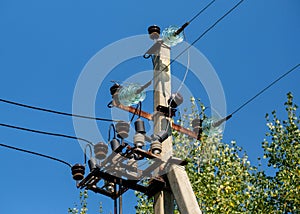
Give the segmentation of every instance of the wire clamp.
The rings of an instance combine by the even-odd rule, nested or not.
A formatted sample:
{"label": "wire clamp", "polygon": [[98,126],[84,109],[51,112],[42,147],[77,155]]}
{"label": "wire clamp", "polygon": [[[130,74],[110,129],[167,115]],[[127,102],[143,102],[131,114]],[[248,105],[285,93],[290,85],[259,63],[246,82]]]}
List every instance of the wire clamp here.
{"label": "wire clamp", "polygon": [[159,104],[156,108],[157,111],[160,112],[164,114],[164,116],[168,117],[172,117],[176,115],[175,114],[177,110],[174,108],[164,106],[160,105]]}

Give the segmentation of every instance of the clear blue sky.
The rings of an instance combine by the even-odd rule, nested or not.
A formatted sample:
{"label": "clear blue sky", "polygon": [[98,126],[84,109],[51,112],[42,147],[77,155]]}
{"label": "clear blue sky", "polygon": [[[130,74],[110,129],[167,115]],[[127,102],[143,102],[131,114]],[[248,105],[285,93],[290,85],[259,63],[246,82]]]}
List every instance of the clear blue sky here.
{"label": "clear blue sky", "polygon": [[[59,1],[15,0],[0,0],[0,67],[1,75],[0,84],[1,98],[64,111],[71,112],[73,92],[78,76],[88,60],[102,48],[111,43],[126,37],[147,33],[147,27],[155,23],[163,28],[172,25],[182,25],[210,1],[100,1],[92,0],[88,1],[70,0]],[[296,0],[246,0],[239,8],[217,26],[195,45],[208,59],[214,67],[222,83],[226,97],[228,112],[232,112],[242,103],[284,72],[300,62],[299,48],[300,28],[300,2]],[[78,199],[78,193],[68,167],[49,160],[10,150],[0,147],[1,179],[0,213],[6,214],[33,213],[51,214],[56,213],[65,213]],[[262,156],[261,144],[266,130],[264,114],[277,108],[280,117],[285,118],[283,104],[286,99],[286,93],[290,91],[294,93],[296,102],[300,105],[300,90],[299,86],[300,74],[299,68],[285,78],[237,114],[227,124],[224,137],[226,143],[233,139],[247,151],[251,162],[256,163],[257,156]],[[83,161],[82,149],[76,141],[23,132],[0,127],[0,142],[51,155],[65,160],[73,164]],[[23,109],[0,103],[0,122],[43,130],[75,135],[71,118]],[[211,24],[238,1],[217,0],[215,4],[188,27],[185,33],[189,41],[192,41]],[[106,197],[90,193],[89,206],[90,213],[96,213],[100,201],[104,202],[105,214],[112,210],[113,202]],[[106,88],[97,99],[97,116],[109,116],[101,111],[110,100],[109,93]],[[132,190],[124,195],[124,213],[134,213],[135,199]],[[131,65],[131,70],[151,69],[151,63],[141,58]],[[186,84],[190,87],[194,87],[192,78],[188,76]],[[111,78],[120,79],[116,73]],[[98,123],[106,129],[107,124]]]}

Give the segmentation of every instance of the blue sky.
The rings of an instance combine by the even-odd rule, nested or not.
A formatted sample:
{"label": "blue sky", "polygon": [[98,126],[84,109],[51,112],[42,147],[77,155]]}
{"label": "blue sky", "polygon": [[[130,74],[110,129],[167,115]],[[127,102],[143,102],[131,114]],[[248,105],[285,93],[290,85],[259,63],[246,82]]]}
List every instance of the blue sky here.
{"label": "blue sky", "polygon": [[[127,37],[147,33],[148,26],[158,24],[162,29],[171,25],[181,25],[206,5],[208,1],[119,1],[91,1],[67,0],[62,1],[12,0],[0,0],[0,65],[1,75],[0,84],[1,98],[29,104],[68,112],[72,112],[72,101],[75,84],[83,68],[90,58],[106,45]],[[232,112],[241,104],[279,76],[300,62],[299,48],[300,28],[300,2],[296,0],[246,0],[243,4],[195,45],[207,58],[215,69],[222,83],[225,92],[228,112]],[[64,213],[77,201],[79,193],[72,178],[68,167],[48,160],[6,149],[0,147],[0,158],[2,165],[1,181],[0,212],[13,214],[22,213]],[[290,91],[294,94],[296,103],[300,104],[300,92],[299,85],[300,73],[298,69],[285,78],[237,114],[227,123],[224,138],[227,143],[233,139],[248,152],[250,161],[256,163],[257,156],[262,156],[261,144],[266,130],[264,115],[276,108],[281,118],[285,118],[283,103],[286,99],[286,93]],[[65,160],[73,164],[83,161],[82,150],[76,141],[67,139],[51,137],[18,131],[0,127],[0,142],[51,155]],[[73,123],[71,118],[24,109],[0,103],[0,116],[1,122],[30,128],[74,135]],[[188,41],[192,41],[238,1],[217,0],[215,4],[189,26],[185,31]],[[110,117],[105,105],[111,100],[108,89],[104,87],[98,92],[96,116]],[[91,193],[89,203],[90,213],[96,213],[101,200],[104,205],[106,214],[112,209],[113,201],[103,196]],[[151,68],[151,63],[141,57],[126,65],[118,67],[118,72],[132,72]],[[134,213],[135,198],[132,191],[124,195],[124,213]],[[197,91],[197,83],[193,82],[192,76],[188,76],[186,85]],[[180,78],[184,69],[177,66],[179,71],[171,71]],[[109,78],[120,79],[116,71]],[[99,123],[100,128],[106,130],[108,124]],[[195,92],[200,99],[206,95]]]}

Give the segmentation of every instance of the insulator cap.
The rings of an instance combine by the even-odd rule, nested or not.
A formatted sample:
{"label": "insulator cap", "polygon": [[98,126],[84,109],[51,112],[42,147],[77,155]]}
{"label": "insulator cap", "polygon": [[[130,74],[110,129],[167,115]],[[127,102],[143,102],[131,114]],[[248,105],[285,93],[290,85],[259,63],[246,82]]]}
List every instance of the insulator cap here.
{"label": "insulator cap", "polygon": [[153,141],[151,144],[151,152],[154,154],[160,154],[162,150],[162,144],[158,141]]}
{"label": "insulator cap", "polygon": [[160,35],[160,28],[158,26],[154,25],[152,27],[151,25],[148,29],[148,32],[151,39],[154,40],[158,39]]}
{"label": "insulator cap", "polygon": [[204,121],[198,118],[197,118],[193,120],[192,123],[193,130],[198,136],[201,135],[202,131],[202,122]]}
{"label": "insulator cap", "polygon": [[152,135],[152,138],[155,140],[157,140],[161,143],[166,140],[169,136],[168,132],[164,130],[160,131],[159,133]]}
{"label": "insulator cap", "polygon": [[110,141],[111,147],[112,150],[117,153],[121,151],[118,151],[122,148],[121,147],[120,143],[118,139],[115,138]]}
{"label": "insulator cap", "polygon": [[98,144],[94,145],[94,153],[96,158],[100,160],[105,159],[108,152],[108,147],[106,143],[100,142]]}
{"label": "insulator cap", "polygon": [[112,87],[111,85],[110,92],[112,96],[113,96],[121,86],[119,84],[115,83]]}
{"label": "insulator cap", "polygon": [[128,122],[122,121],[121,121],[116,124],[116,128],[117,136],[120,138],[124,139],[128,137],[129,130],[130,126]]}
{"label": "insulator cap", "polygon": [[135,131],[139,133],[144,134],[146,133],[145,128],[144,121],[139,118],[140,119],[137,119],[134,123],[135,127]]}
{"label": "insulator cap", "polygon": [[72,175],[74,180],[78,181],[83,179],[84,178],[85,170],[85,166],[84,166],[80,164],[75,164],[75,165],[71,167]]}
{"label": "insulator cap", "polygon": [[139,148],[142,148],[145,144],[145,137],[144,135],[140,133],[136,133],[134,136],[134,145]]}
{"label": "insulator cap", "polygon": [[179,93],[174,93],[176,94],[172,94],[168,101],[169,106],[173,108],[177,108],[179,105],[183,103],[183,98],[181,94]]}

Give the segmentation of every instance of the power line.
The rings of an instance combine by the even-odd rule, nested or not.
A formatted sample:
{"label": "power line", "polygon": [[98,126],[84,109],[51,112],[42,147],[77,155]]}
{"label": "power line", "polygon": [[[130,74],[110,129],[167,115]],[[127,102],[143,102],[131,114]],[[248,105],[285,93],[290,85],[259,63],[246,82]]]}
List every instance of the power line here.
{"label": "power line", "polygon": [[188,25],[192,22],[207,9],[217,0],[213,0],[202,9],[193,17],[187,22],[180,27],[175,33],[175,35],[179,35]]}
{"label": "power line", "polygon": [[20,103],[11,101],[9,100],[4,99],[0,99],[0,102],[4,102],[5,103],[22,107],[31,109],[36,110],[52,113],[67,116],[69,116],[81,118],[95,120],[99,121],[114,122],[119,122],[119,120],[115,120],[103,118],[93,117],[81,115],[68,113],[54,110],[43,108],[38,107],[30,105]]}
{"label": "power line", "polygon": [[51,160],[53,160],[64,164],[70,167],[71,169],[72,165],[71,164],[63,160],[50,156],[35,152],[19,148],[15,147],[0,143],[0,146],[5,147],[10,149],[15,150],[22,152],[28,153],[34,155],[39,156],[50,159]]}
{"label": "power line", "polygon": [[47,135],[59,137],[67,138],[71,139],[80,140],[85,142],[93,146],[94,144],[90,141],[83,138],[67,135],[58,133],[54,133],[48,132],[32,129],[27,128],[23,127],[15,126],[7,124],[0,123],[0,127],[1,126],[14,129],[25,131],[29,132],[42,134]]}
{"label": "power line", "polygon": [[255,95],[247,101],[244,103],[229,115],[232,115],[238,112],[239,111],[260,95],[270,88],[272,86],[282,79],[283,78],[289,74],[293,71],[297,69],[300,65],[300,64],[299,64],[295,66],[289,70],[272,82],[267,86],[260,91]]}
{"label": "power line", "polygon": [[211,30],[221,21],[232,12],[242,3],[243,3],[244,0],[239,1],[234,7],[233,7],[221,17],[212,25],[206,30],[195,40],[187,47],[172,60],[164,69],[168,68],[171,64],[175,62],[179,57],[189,49],[196,43],[201,39]]}
{"label": "power line", "polygon": [[[195,40],[189,45],[173,59],[171,60],[169,64],[162,69],[158,74],[166,70],[171,65],[183,54],[188,50],[196,43],[201,39],[210,31],[220,22],[232,12],[242,3],[245,1],[243,0],[241,0],[233,7],[228,11],[213,24],[207,29]],[[145,88],[149,86],[147,85],[150,85],[154,78],[154,77],[149,81],[145,84],[145,85],[140,88]]]}
{"label": "power line", "polygon": [[224,122],[230,119],[231,117],[242,109],[255,99],[260,95],[262,94],[272,86],[276,84],[278,82],[283,78],[289,74],[293,71],[297,69],[300,65],[300,64],[298,64],[283,74],[279,77],[264,88],[248,100],[240,106],[230,114],[224,118],[223,118],[215,123],[214,125],[215,127],[220,125]]}
{"label": "power line", "polygon": [[212,1],[201,10],[192,18],[187,22],[191,23],[193,21],[201,14],[209,7],[217,0],[214,0]]}

